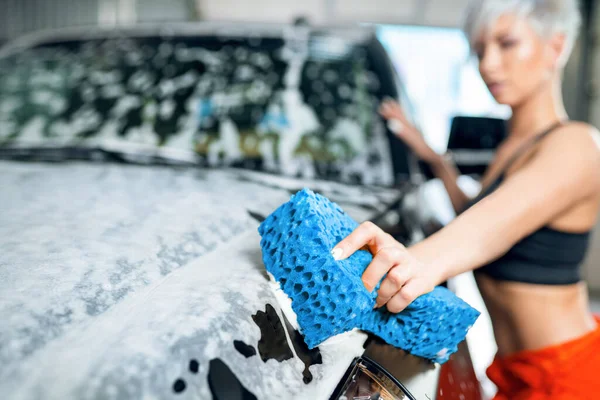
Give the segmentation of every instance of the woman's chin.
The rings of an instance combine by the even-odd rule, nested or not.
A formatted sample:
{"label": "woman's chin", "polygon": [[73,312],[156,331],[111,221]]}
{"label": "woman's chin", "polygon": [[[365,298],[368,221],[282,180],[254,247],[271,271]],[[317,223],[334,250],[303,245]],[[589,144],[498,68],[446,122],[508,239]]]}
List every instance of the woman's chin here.
{"label": "woman's chin", "polygon": [[516,103],[515,98],[503,93],[498,93],[500,94],[492,94],[493,97],[498,104],[503,105],[511,106],[511,107]]}

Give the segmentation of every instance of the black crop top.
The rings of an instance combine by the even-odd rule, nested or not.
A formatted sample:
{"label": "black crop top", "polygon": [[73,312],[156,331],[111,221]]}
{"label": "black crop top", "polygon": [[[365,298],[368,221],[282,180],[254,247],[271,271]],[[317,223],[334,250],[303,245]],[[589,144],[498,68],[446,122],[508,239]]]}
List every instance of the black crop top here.
{"label": "black crop top", "polygon": [[[590,232],[580,233],[573,233],[561,231],[547,227],[543,227],[521,240],[502,256],[489,264],[478,269],[474,272],[488,275],[496,280],[513,281],[536,284],[557,285],[575,284],[581,280],[580,271],[580,265],[585,257],[589,242]],[[529,149],[561,125],[563,123],[557,123],[542,133],[536,136],[510,159],[505,170],[526,150]],[[469,203],[467,209],[496,190],[505,178],[503,173]]]}

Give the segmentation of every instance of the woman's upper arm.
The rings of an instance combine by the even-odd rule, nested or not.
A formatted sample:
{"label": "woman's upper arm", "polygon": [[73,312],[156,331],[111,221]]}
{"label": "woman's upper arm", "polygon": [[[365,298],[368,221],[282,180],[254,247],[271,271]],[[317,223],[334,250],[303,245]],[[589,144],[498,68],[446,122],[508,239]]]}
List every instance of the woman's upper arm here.
{"label": "woman's upper arm", "polygon": [[528,234],[551,222],[553,218],[578,202],[595,194],[600,190],[600,150],[597,131],[585,124],[571,124],[545,138],[532,160],[511,176],[491,195],[481,201],[480,207],[474,207],[473,212],[477,208],[506,230],[507,238],[510,242],[516,242]]}

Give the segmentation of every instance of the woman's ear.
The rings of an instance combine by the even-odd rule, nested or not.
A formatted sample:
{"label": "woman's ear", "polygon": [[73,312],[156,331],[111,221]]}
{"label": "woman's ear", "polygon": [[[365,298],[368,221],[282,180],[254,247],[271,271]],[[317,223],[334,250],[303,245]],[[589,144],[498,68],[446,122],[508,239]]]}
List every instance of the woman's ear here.
{"label": "woman's ear", "polygon": [[566,37],[564,33],[553,34],[548,43],[548,60],[549,66],[553,69],[559,69],[564,67],[565,56],[566,46]]}

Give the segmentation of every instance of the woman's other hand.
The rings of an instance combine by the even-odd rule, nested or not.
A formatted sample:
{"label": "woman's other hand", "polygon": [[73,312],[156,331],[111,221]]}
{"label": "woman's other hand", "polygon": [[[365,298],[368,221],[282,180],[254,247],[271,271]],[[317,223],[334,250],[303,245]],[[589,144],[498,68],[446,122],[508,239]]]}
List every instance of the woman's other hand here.
{"label": "woman's other hand", "polygon": [[392,100],[386,100],[382,102],[379,111],[380,115],[387,120],[389,129],[399,138],[404,141],[419,158],[428,163],[434,163],[440,157],[426,142],[419,131],[410,123],[400,105],[396,102]]}
{"label": "woman's other hand", "polygon": [[386,233],[374,224],[370,222],[364,222],[332,250],[332,254],[336,260],[346,259],[359,249],[366,247],[373,255],[373,259],[361,278],[367,290],[372,291],[385,275],[378,292],[377,307],[385,305],[390,312],[397,313],[401,311],[419,296],[432,291],[440,281],[434,270],[413,257],[407,249],[390,235]]}

